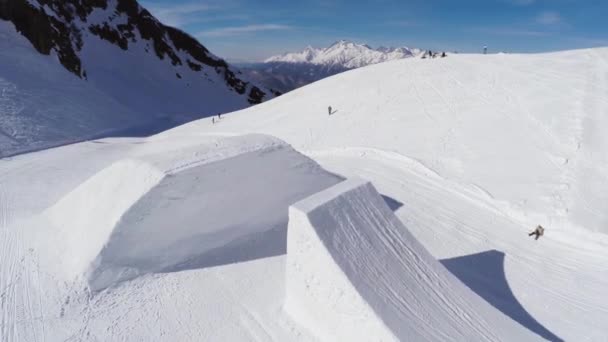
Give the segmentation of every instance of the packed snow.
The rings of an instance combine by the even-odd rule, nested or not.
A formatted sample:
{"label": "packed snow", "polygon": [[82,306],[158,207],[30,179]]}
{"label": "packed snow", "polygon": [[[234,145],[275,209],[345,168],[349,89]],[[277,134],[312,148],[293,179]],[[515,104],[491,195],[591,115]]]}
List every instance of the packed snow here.
{"label": "packed snow", "polygon": [[[348,320],[322,302],[313,314],[304,302],[310,292],[339,296],[331,290],[344,288],[346,298],[358,298],[351,308],[364,308],[371,329],[359,332],[352,340],[371,341],[384,334],[388,340],[403,337],[392,320],[421,314],[419,319],[399,323],[423,339],[462,336],[483,340],[605,341],[608,335],[608,228],[607,200],[608,140],[602,130],[608,119],[608,48],[534,55],[453,55],[444,59],[406,59],[369,66],[328,78],[257,106],[222,116],[219,120],[204,119],[149,137],[94,140],[0,160],[0,340],[138,340],[325,341],[347,330],[338,324],[328,332],[324,318],[348,325]],[[72,220],[75,238],[61,243],[87,243],[94,234],[86,229],[101,222],[75,212],[90,205],[77,194],[87,188],[116,203],[93,203],[106,209],[95,218],[112,223],[130,203],[145,203],[146,194],[156,193],[172,213],[170,188],[159,189],[171,165],[224,154],[220,143],[229,139],[273,142],[275,138],[251,138],[256,132],[286,141],[285,154],[252,148],[250,153],[200,166],[220,189],[195,176],[180,188],[183,204],[210,187],[213,194],[230,193],[212,212],[193,213],[184,220],[205,222],[204,231],[187,231],[183,237],[221,227],[220,222],[237,222],[248,212],[238,204],[252,184],[267,184],[251,205],[263,207],[267,199],[286,191],[282,181],[314,169],[310,177],[323,180],[313,189],[304,183],[298,196],[286,198],[275,215],[284,215],[283,227],[259,239],[247,238],[239,244],[213,250],[212,261],[167,270],[144,272],[135,279],[120,281],[97,293],[83,277],[71,280],[47,264],[45,249],[69,249],[44,243],[47,234],[62,236]],[[323,214],[318,224],[287,229],[288,207],[307,196]],[[291,232],[351,234],[349,239],[311,238],[315,260],[301,260],[302,274],[292,262],[308,245],[290,240]],[[99,175],[113,174],[117,166],[149,177],[123,186],[119,180],[108,181],[116,196],[98,189]],[[368,183],[345,183],[346,190],[314,195],[344,179],[358,177],[371,181],[395,216],[381,202]],[[151,248],[144,255],[163,258],[163,244],[154,242],[156,233],[135,241]],[[172,216],[161,219],[169,238],[181,219]],[[538,242],[526,235],[539,223],[547,228]],[[286,170],[264,162],[274,157],[292,166]],[[373,255],[363,242],[370,241],[383,254]],[[141,211],[141,222],[161,217]],[[401,301],[375,306],[383,298],[397,298]],[[385,232],[384,238],[374,227],[386,221]],[[136,196],[117,199],[123,191],[134,191]],[[256,177],[250,182],[236,176],[250,173]],[[296,279],[311,281],[308,291]],[[293,211],[309,212],[300,202]],[[421,321],[436,322],[431,325],[415,325]],[[221,164],[240,159],[239,165]]]}
{"label": "packed snow", "polygon": [[534,334],[501,314],[459,281],[423,248],[406,229],[373,186],[367,181],[351,179],[301,201],[290,207],[287,247],[286,298],[285,309],[325,341],[351,341],[365,338],[382,341],[439,341],[510,340],[514,341],[539,340]]}
{"label": "packed snow", "polygon": [[[287,216],[283,209],[293,202],[339,181],[338,177],[323,171],[314,163],[276,139],[260,136],[215,138],[202,144],[174,150],[162,146],[168,142],[150,143],[142,149],[133,149],[130,158],[117,161],[77,187],[45,212],[53,227],[40,240],[39,250],[49,268],[56,268],[57,274],[65,274],[66,280],[73,280],[80,276],[85,276],[92,290],[97,291],[147,273],[172,271],[217,263],[217,258],[230,259],[230,253],[242,253],[241,249],[265,249],[265,242],[287,225]],[[232,210],[238,210],[239,215],[231,215]]]}

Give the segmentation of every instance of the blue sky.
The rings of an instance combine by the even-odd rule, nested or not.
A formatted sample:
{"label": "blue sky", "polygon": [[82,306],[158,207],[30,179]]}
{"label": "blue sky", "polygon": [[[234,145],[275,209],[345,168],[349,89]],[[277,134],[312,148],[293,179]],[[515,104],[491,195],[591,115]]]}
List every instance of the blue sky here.
{"label": "blue sky", "polygon": [[539,52],[599,46],[608,46],[608,0],[372,0],[368,1],[348,0],[140,0],[140,3],[166,24],[180,28],[197,38],[214,53],[230,61],[258,61],[275,54],[302,49],[306,46],[324,47],[337,40],[345,39],[374,46],[407,46],[425,49],[470,52],[477,52],[486,44],[490,51],[523,52]]}

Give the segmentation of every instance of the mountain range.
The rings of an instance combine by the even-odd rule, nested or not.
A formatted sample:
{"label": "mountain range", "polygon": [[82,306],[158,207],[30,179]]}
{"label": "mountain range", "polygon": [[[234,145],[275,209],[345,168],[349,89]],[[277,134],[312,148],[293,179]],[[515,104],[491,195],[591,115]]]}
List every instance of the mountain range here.
{"label": "mountain range", "polygon": [[338,65],[342,67],[350,69],[362,67],[387,61],[406,58],[415,56],[419,54],[421,50],[404,47],[397,48],[391,47],[380,47],[375,49],[365,44],[359,44],[344,40],[340,40],[325,48],[314,48],[310,46],[306,47],[303,51],[284,54],[270,57],[263,62],[268,63],[278,62],[293,63],[308,63],[318,65]]}
{"label": "mountain range", "polygon": [[252,79],[270,88],[279,90],[284,93],[327,77],[349,70],[388,61],[414,57],[422,53],[419,49],[404,47],[383,47],[373,48],[368,45],[356,43],[344,40],[340,40],[325,48],[314,48],[310,46],[299,52],[291,52],[269,57],[262,63],[246,65],[242,66],[243,71]]}

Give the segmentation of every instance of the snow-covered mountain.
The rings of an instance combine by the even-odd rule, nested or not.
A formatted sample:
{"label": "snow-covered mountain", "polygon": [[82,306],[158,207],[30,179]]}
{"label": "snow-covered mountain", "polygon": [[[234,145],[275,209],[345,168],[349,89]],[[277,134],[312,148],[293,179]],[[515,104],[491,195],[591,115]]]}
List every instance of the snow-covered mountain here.
{"label": "snow-covered mountain", "polygon": [[412,57],[420,54],[421,50],[404,47],[396,48],[381,47],[374,49],[367,45],[341,40],[326,48],[315,48],[308,46],[303,51],[288,53],[268,58],[262,63],[250,65],[243,67],[243,71],[250,78],[268,87],[284,93],[327,77],[352,69],[388,61]]}
{"label": "snow-covered mountain", "polygon": [[[198,120],[146,138],[99,139],[0,160],[0,338],[5,341],[167,341],[447,341],[605,341],[608,334],[608,210],[608,137],[604,131],[608,124],[608,48],[541,54],[458,55],[437,59],[411,58],[374,65],[333,76],[259,105],[222,116],[219,121]],[[537,241],[527,235],[539,223],[546,233]]]}
{"label": "snow-covered mountain", "polygon": [[184,32],[162,24],[134,0],[12,0],[0,2],[0,125],[0,156],[110,133],[119,134],[148,134],[189,120],[243,108],[273,97],[269,92],[246,80],[240,73]]}
{"label": "snow-covered mountain", "polygon": [[406,58],[415,56],[419,54],[421,50],[404,47],[396,48],[380,47],[376,49],[364,44],[358,44],[344,40],[340,40],[325,48],[314,48],[309,46],[300,52],[286,53],[281,55],[273,56],[265,60],[266,63],[278,62],[289,63],[307,63],[319,65],[338,65],[345,68],[351,69],[393,60]]}

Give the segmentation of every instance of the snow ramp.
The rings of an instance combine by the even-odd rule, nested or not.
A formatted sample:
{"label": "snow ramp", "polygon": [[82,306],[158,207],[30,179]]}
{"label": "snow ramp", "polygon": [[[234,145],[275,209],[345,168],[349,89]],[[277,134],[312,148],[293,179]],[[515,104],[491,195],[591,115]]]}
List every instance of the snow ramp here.
{"label": "snow ramp", "polygon": [[424,248],[404,226],[386,204],[371,183],[358,179],[350,179],[305,199],[291,206],[289,212],[285,310],[302,324],[319,335],[323,341],[519,341],[539,340],[540,338],[497,311],[457,279],[435,259]]}
{"label": "snow ramp", "polygon": [[250,135],[246,136],[202,138],[191,141],[151,141],[134,150],[129,157],[112,164],[77,187],[44,213],[52,228],[42,241],[41,247],[49,264],[67,279],[85,277],[91,289],[98,290],[147,273],[168,272],[219,265],[284,253],[289,205],[316,192],[338,183],[342,179],[325,171],[313,161],[299,153],[283,142],[270,136]]}

